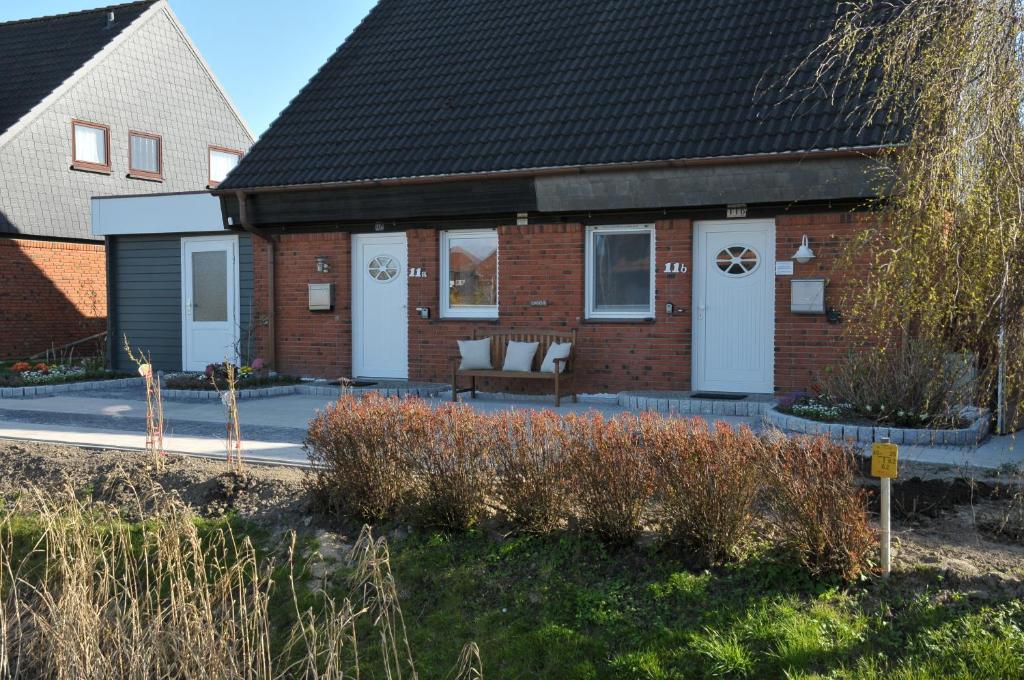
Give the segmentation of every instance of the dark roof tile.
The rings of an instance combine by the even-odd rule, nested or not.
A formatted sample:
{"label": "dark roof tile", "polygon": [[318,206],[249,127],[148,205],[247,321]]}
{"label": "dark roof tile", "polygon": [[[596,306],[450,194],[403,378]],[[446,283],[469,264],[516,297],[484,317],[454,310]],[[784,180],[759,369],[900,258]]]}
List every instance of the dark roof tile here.
{"label": "dark roof tile", "polygon": [[[6,131],[82,66],[157,0],[136,2],[61,15],[43,17],[0,23],[0,134]],[[108,26],[107,14],[113,10],[115,21]]]}
{"label": "dark roof tile", "polygon": [[[822,94],[786,92],[781,83],[825,36],[835,20],[835,0],[382,0],[279,117],[220,187],[237,188],[488,172],[548,167],[790,152],[871,146],[885,142],[879,127],[854,124]],[[801,73],[794,86],[808,84],[811,75]]]}

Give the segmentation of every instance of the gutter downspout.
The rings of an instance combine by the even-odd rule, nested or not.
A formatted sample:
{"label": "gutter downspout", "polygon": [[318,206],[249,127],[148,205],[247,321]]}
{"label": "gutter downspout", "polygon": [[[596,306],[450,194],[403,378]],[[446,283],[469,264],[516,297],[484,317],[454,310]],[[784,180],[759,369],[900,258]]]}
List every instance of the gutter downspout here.
{"label": "gutter downspout", "polygon": [[254,227],[249,220],[248,201],[248,195],[243,191],[237,191],[236,194],[239,206],[239,221],[242,228],[247,232],[264,240],[267,247],[266,276],[267,284],[267,314],[265,323],[267,331],[267,348],[268,354],[267,361],[269,366],[276,369],[276,296],[275,275],[276,243],[273,237]]}

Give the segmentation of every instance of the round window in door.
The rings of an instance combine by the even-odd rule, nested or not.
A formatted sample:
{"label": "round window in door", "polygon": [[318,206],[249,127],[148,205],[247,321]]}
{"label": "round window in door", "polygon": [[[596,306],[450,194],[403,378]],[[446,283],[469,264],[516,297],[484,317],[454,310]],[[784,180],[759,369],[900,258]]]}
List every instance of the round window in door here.
{"label": "round window in door", "polygon": [[756,270],[760,263],[759,255],[752,247],[740,245],[733,245],[723,249],[715,256],[715,262],[718,268],[724,275],[732,277],[740,277],[748,275]]}
{"label": "round window in door", "polygon": [[368,273],[374,280],[384,283],[394,280],[399,275],[399,263],[397,259],[389,255],[380,255],[371,259],[368,264]]}

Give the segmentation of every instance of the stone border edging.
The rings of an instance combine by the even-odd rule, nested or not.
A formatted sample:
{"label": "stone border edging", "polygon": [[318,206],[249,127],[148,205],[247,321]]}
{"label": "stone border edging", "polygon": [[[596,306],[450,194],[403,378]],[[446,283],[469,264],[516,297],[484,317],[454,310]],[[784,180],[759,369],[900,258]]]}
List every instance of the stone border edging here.
{"label": "stone border edging", "polygon": [[739,416],[747,417],[767,414],[774,406],[775,401],[735,400],[718,400],[683,398],[665,398],[644,396],[623,392],[618,395],[617,405],[635,411],[650,411],[678,415]]}
{"label": "stone border edging", "polygon": [[[300,384],[282,385],[261,388],[243,389],[238,391],[238,399],[256,399],[296,394],[338,398],[341,393],[340,387],[335,385]],[[378,392],[387,397],[396,396],[402,397],[409,396],[431,397],[448,388],[441,386],[414,385],[406,387],[381,387],[371,386],[351,389],[351,393],[360,394]],[[162,396],[168,400],[217,401],[221,398],[215,390],[185,390],[163,389]]]}
{"label": "stone border edging", "polygon": [[47,385],[38,385],[15,387],[6,387],[0,388],[0,398],[36,397],[49,396],[68,393],[113,388],[125,388],[143,384],[143,378],[139,377],[119,378],[104,380],[81,381]]}
{"label": "stone border edging", "polygon": [[828,436],[831,440],[843,442],[874,443],[887,436],[893,444],[933,446],[940,445],[968,446],[983,442],[990,433],[989,411],[982,409],[974,409],[975,417],[969,428],[948,429],[896,428],[891,427],[854,425],[817,421],[787,414],[772,408],[763,415],[764,424],[786,432]]}

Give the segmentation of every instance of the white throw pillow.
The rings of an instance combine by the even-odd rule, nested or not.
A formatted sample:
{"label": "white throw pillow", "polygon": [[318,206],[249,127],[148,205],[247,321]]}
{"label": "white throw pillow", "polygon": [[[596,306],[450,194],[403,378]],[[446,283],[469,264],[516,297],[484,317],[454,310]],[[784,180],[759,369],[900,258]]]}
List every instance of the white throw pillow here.
{"label": "white throw pillow", "polygon": [[460,370],[480,370],[492,369],[491,356],[491,338],[487,338],[476,340],[459,340],[458,344],[461,357]]}
{"label": "white throw pillow", "polygon": [[[555,366],[554,359],[568,358],[571,351],[572,343],[551,343],[541,365],[540,371],[554,373],[555,371]],[[566,364],[563,362],[559,364],[559,373],[564,372]]]}
{"label": "white throw pillow", "polygon": [[503,368],[504,371],[512,371],[527,372],[531,371],[533,360],[539,346],[539,342],[522,342],[510,341],[507,346]]}

